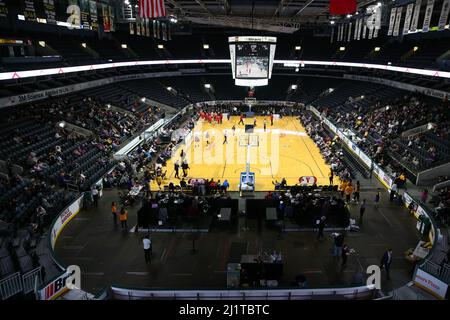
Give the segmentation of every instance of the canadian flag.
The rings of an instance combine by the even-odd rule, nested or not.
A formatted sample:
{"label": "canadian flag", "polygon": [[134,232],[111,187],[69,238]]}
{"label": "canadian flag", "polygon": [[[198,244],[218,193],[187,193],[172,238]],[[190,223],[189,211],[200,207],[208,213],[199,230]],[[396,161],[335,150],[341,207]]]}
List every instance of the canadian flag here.
{"label": "canadian flag", "polygon": [[152,19],[166,16],[166,12],[164,2],[164,0],[139,0],[139,15],[141,18]]}
{"label": "canadian flag", "polygon": [[331,15],[335,15],[352,14],[356,12],[357,6],[357,1],[355,0],[330,0],[330,13]]}

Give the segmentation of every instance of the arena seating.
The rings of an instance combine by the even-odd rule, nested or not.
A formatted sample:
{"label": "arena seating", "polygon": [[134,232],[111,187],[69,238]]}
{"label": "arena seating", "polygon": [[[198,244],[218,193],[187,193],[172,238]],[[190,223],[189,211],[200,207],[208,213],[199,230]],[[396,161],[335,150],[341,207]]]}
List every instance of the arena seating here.
{"label": "arena seating", "polygon": [[[118,61],[142,59],[188,59],[193,57],[198,58],[229,58],[229,50],[227,46],[228,37],[224,35],[192,35],[189,41],[172,41],[164,42],[164,49],[157,49],[158,43],[152,38],[144,38],[137,36],[131,36],[124,32],[119,31],[99,40],[94,34],[82,36],[71,35],[71,40],[67,41],[65,35],[55,36],[50,34],[33,32],[27,33],[18,32],[14,34],[8,33],[8,37],[14,37],[18,39],[29,40],[31,44],[26,44],[29,52],[26,59],[17,59],[13,62],[7,62],[3,67],[9,70],[19,70],[30,69],[33,65],[38,66],[55,67],[67,65],[74,65],[112,61]],[[330,44],[328,37],[318,37],[306,36],[293,39],[289,36],[280,36],[278,43],[276,55],[276,59],[330,60],[339,61],[356,61],[385,64],[389,62],[399,65],[440,68],[448,68],[446,56],[450,48],[447,41],[435,41],[431,39],[421,41],[411,40],[400,42],[382,37],[371,40],[364,40],[346,44],[345,50],[340,51],[341,43]],[[37,60],[33,64],[33,57],[37,59],[51,55],[63,57],[60,61],[44,60]],[[39,47],[38,41],[46,41],[46,48]],[[203,49],[203,44],[208,44],[210,49]],[[301,50],[295,50],[294,46],[301,46]],[[128,48],[121,48],[122,44],[126,44]],[[375,47],[380,47],[380,51],[374,51]],[[86,43],[86,48],[82,47],[82,43]],[[414,52],[413,47],[419,48]],[[437,58],[446,58],[441,60]]]}

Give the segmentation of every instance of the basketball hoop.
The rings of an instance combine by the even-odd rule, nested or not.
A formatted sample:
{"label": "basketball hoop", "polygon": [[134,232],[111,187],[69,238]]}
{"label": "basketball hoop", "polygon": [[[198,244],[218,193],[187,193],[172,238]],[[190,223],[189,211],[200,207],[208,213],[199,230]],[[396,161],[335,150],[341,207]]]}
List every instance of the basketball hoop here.
{"label": "basketball hoop", "polygon": [[250,97],[246,97],[244,100],[245,104],[251,108],[252,106],[256,104],[256,98]]}

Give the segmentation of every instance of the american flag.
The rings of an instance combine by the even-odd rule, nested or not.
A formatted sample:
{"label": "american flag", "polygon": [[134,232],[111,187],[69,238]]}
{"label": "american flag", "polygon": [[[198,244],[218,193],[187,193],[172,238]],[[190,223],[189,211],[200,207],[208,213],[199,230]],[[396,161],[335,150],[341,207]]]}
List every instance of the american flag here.
{"label": "american flag", "polygon": [[152,18],[164,17],[166,16],[166,12],[164,2],[164,0],[139,0],[139,15],[141,18],[154,19]]}

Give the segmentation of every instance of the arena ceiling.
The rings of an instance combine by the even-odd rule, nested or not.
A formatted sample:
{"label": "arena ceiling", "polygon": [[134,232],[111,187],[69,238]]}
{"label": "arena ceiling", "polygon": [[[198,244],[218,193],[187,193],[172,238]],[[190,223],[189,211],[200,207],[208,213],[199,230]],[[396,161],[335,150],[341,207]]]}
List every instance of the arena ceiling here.
{"label": "arena ceiling", "polygon": [[[173,15],[180,21],[188,21],[193,23],[202,25],[261,30],[275,32],[292,33],[304,27],[309,26],[325,25],[329,24],[330,19],[329,10],[329,0],[165,0],[166,5],[166,9],[169,15]],[[374,0],[358,0],[358,6],[361,7],[376,1]]]}

